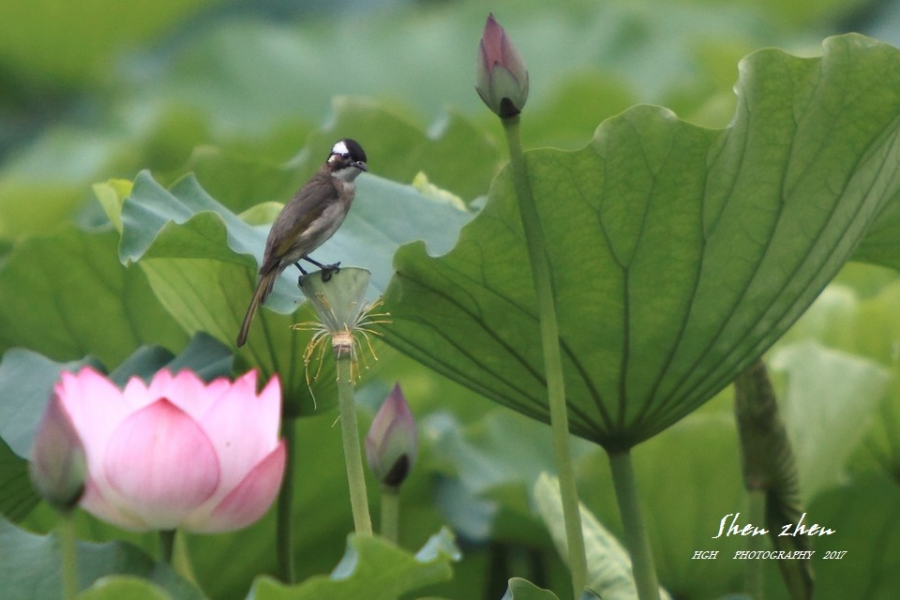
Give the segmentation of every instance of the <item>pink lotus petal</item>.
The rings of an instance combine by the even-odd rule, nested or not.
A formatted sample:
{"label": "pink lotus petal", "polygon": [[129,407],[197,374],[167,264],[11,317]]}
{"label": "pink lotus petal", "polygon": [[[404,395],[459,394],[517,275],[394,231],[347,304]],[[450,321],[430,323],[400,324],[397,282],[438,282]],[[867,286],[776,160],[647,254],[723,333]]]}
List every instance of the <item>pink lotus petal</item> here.
{"label": "pink lotus petal", "polygon": [[105,377],[90,367],[85,367],[76,374],[64,372],[55,387],[55,391],[70,417],[73,425],[78,432],[84,446],[90,474],[100,469],[104,450],[112,433],[131,411],[122,398],[121,392]]}
{"label": "pink lotus petal", "polygon": [[154,377],[150,385],[150,393],[155,399],[166,398],[172,403],[195,418],[204,411],[213,398],[204,381],[196,374],[188,370],[183,370],[175,375],[166,370],[160,370]]}
{"label": "pink lotus petal", "polygon": [[[102,520],[132,531],[145,531],[155,528],[146,522],[137,515],[127,511],[127,502],[120,501],[111,501],[107,496],[118,499],[118,494],[108,488],[102,490],[92,478],[88,483],[80,504],[82,508]],[[117,506],[123,506],[122,511]]]}
{"label": "pink lotus petal", "polygon": [[282,391],[279,376],[276,374],[271,377],[264,389],[260,392],[259,397],[260,410],[259,417],[259,426],[261,434],[268,437],[273,435],[277,438],[280,432],[281,422]]}
{"label": "pink lotus petal", "polygon": [[173,379],[172,373],[167,369],[161,369],[155,373],[148,387],[148,393],[156,398],[164,397],[168,391]]}
{"label": "pink lotus petal", "polygon": [[146,383],[140,377],[131,377],[122,392],[124,398],[130,411],[137,410],[159,399],[151,394]]}
{"label": "pink lotus petal", "polygon": [[282,482],[286,460],[286,446],[282,440],[275,449],[252,469],[248,475],[208,514],[204,511],[188,518],[184,524],[184,528],[192,531],[212,533],[235,530],[248,526],[263,516],[277,496]]}
{"label": "pink lotus petal", "polygon": [[280,417],[280,387],[277,377],[273,377],[260,396],[256,396],[256,372],[251,372],[252,376],[244,376],[235,381],[232,387],[213,404],[200,420],[201,425],[214,446],[222,464],[222,475],[221,488],[228,489],[240,483],[257,463],[270,453],[277,446]]}
{"label": "pink lotus petal", "polygon": [[186,515],[199,506],[215,492],[220,480],[220,466],[214,447],[200,426],[186,413],[165,398],[131,414],[122,423],[113,434],[106,449],[103,467],[110,488],[120,495],[141,518],[158,529],[176,528]]}

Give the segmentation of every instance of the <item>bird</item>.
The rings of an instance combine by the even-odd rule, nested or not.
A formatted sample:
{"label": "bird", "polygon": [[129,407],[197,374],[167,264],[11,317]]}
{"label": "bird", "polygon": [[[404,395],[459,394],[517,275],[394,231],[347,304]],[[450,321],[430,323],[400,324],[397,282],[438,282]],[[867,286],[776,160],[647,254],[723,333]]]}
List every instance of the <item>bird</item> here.
{"label": "bird", "polygon": [[241,347],[246,341],[250,325],[260,304],[264,303],[280,274],[293,263],[300,271],[300,285],[306,272],[300,264],[300,260],[305,260],[323,270],[323,280],[327,281],[338,269],[340,262],[327,266],[308,256],[334,235],[345,219],[354,200],[357,175],[368,170],[366,153],[357,141],[345,137],[334,144],[326,161],[312,177],[294,195],[277,216],[268,235],[262,264],[259,270],[259,279],[241,326],[236,345]]}

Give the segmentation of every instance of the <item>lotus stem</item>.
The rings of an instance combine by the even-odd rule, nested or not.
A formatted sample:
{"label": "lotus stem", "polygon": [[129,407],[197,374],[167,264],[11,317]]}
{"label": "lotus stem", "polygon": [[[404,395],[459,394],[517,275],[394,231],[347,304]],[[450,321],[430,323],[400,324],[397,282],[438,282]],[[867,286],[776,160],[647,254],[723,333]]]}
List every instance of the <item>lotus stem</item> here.
{"label": "lotus stem", "polygon": [[171,566],[174,552],[176,532],[175,529],[159,530],[160,552],[160,561]]}
{"label": "lotus stem", "polygon": [[351,506],[356,534],[372,535],[372,527],[368,504],[360,441],[354,396],[354,385],[352,377],[352,361],[350,352],[335,346],[335,352],[338,380],[338,390],[344,454],[349,486]]}
{"label": "lotus stem", "polygon": [[66,600],[76,600],[78,595],[78,577],[76,543],[76,536],[71,511],[61,511],[57,529],[58,543],[59,541],[62,575],[62,597]]}
{"label": "lotus stem", "polygon": [[[762,600],[764,596],[764,584],[765,580],[764,567],[764,561],[756,560],[748,560],[745,565],[744,580],[745,594],[754,600]],[[749,490],[748,495],[748,523],[762,523],[766,521],[766,492],[762,490]],[[750,552],[763,549],[767,538],[763,536],[753,536],[747,537],[746,549]]]}
{"label": "lotus stem", "polygon": [[281,432],[286,448],[286,462],[282,485],[278,498],[277,513],[276,543],[279,574],[282,581],[287,584],[295,584],[295,578],[293,554],[293,509],[294,479],[296,467],[295,451],[296,439],[296,418],[283,416]]}
{"label": "lotus stem", "polygon": [[632,561],[632,569],[639,600],[659,600],[659,586],[647,533],[638,500],[637,488],[629,449],[621,452],[610,453],[609,457],[617,501],[620,511],[627,545]]}
{"label": "lotus stem", "polygon": [[381,486],[381,501],[380,532],[381,536],[395,544],[399,543],[399,488],[392,486]]}
{"label": "lotus stem", "polygon": [[587,582],[587,567],[577,489],[571,455],[568,418],[551,268],[538,212],[532,193],[519,133],[519,116],[501,119],[509,147],[512,176],[525,236],[538,305],[544,367],[548,393],[550,419],[556,463],[559,479],[567,543],[568,562],[571,573],[574,597],[578,600]]}

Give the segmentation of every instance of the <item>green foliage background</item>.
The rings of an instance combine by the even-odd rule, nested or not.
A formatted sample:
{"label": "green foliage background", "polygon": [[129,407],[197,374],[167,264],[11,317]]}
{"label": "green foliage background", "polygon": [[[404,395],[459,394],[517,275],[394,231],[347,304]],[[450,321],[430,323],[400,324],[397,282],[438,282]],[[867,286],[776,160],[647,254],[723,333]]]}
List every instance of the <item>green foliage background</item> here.
{"label": "green foliage background", "polygon": [[[733,120],[738,61],[757,49],[774,45],[800,55],[818,55],[824,36],[856,29],[898,44],[900,13],[897,2],[837,1],[571,3],[522,2],[240,2],[184,0],[79,3],[12,1],[0,21],[0,349],[6,369],[23,360],[22,350],[38,354],[44,369],[88,358],[113,371],[143,346],[159,346],[178,356],[199,329],[228,344],[227,319],[244,307],[224,305],[212,320],[190,320],[173,308],[183,265],[158,254],[125,267],[128,248],[120,234],[128,213],[120,180],[139,180],[156,194],[188,173],[225,209],[259,224],[310,175],[335,138],[352,135],[364,143],[375,175],[360,192],[398,202],[377,226],[384,232],[396,225],[380,253],[409,240],[407,207],[421,196],[446,208],[459,201],[477,211],[505,160],[499,127],[473,91],[475,52],[487,9],[493,11],[527,58],[532,84],[523,130],[526,147],[583,148],[601,122],[637,103],[663,104],[696,125],[721,128]],[[900,564],[900,365],[900,278],[891,270],[850,264],[768,354],[795,447],[810,518],[840,532],[815,541],[817,551],[848,550],[842,562],[816,561],[818,598],[891,598],[900,581],[889,565]],[[536,509],[532,489],[541,472],[554,469],[547,428],[489,401],[382,346],[360,392],[366,417],[399,379],[421,426],[422,456],[405,490],[401,546],[418,550],[445,523],[454,529],[463,554],[448,581],[441,564],[410,577],[426,586],[407,597],[500,598],[513,575],[566,595],[567,576],[555,548],[553,516]],[[743,564],[729,559],[742,541],[710,544],[722,515],[744,510],[739,463],[728,391],[634,451],[661,584],[676,598],[715,598],[740,589]],[[313,416],[299,420],[297,568],[301,579],[329,573],[345,553],[351,528],[338,435],[327,402]],[[188,538],[199,586],[211,598],[279,597],[276,584],[253,576],[274,570],[273,515],[253,527],[231,535]],[[48,532],[54,518],[23,486],[23,452],[4,430],[0,454],[0,512],[7,521],[0,532],[0,566],[20,568],[11,549],[24,547],[23,532]],[[153,554],[151,537],[124,535],[80,514],[81,538],[98,544],[93,553],[130,565],[119,573],[150,578],[174,597],[193,597],[168,573],[155,573],[142,553],[103,544],[121,538]],[[603,451],[578,440],[579,484],[585,506],[616,535],[621,532]],[[237,272],[249,291],[252,260],[202,263],[208,278],[192,282],[207,307]],[[285,368],[259,360],[253,346],[235,357],[235,367]],[[767,575],[772,598],[785,597],[774,565]],[[694,550],[720,549],[718,561],[691,561]],[[264,310],[266,323],[286,325],[295,319]],[[189,260],[212,260],[219,251],[204,245]],[[34,557],[46,557],[41,538],[27,538]],[[297,363],[293,389],[300,398],[304,373]],[[192,231],[216,231],[217,224],[191,221]],[[380,556],[381,548],[355,547],[363,556]],[[454,239],[464,217],[442,234]],[[135,583],[123,577],[112,584],[122,590]],[[300,414],[310,411],[306,398],[296,400]],[[453,239],[429,252],[447,252]]]}

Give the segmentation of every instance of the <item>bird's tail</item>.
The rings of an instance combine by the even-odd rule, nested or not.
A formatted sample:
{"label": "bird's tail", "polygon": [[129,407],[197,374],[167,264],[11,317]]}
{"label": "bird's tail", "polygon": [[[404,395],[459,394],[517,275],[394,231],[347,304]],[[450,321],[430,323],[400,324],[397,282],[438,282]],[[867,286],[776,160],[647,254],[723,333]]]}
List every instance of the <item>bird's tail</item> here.
{"label": "bird's tail", "polygon": [[280,273],[278,269],[273,270],[261,276],[249,305],[241,326],[240,332],[236,342],[238,347],[243,346],[246,341],[250,326],[254,316],[260,304],[264,303],[267,297],[271,292],[275,282]]}

